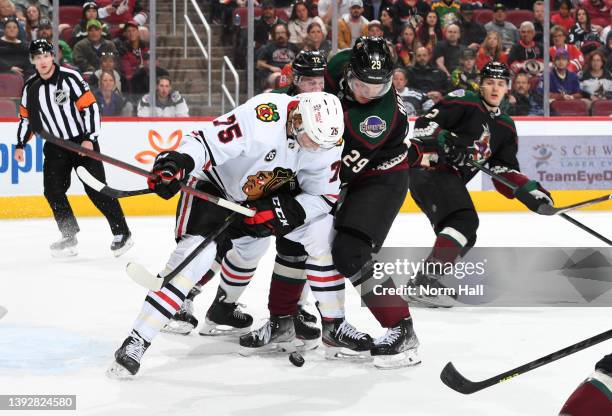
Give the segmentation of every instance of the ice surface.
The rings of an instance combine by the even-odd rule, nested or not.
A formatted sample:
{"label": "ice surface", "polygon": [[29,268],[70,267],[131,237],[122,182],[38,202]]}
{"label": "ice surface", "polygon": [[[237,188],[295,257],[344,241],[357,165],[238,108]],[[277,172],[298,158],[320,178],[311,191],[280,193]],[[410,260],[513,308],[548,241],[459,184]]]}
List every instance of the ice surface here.
{"label": "ice surface", "polygon": [[[147,292],[128,280],[123,269],[128,261],[139,261],[155,272],[163,265],[173,247],[173,217],[145,218],[129,218],[136,246],[123,257],[115,259],[108,250],[112,239],[106,223],[102,218],[80,219],[79,256],[63,260],[51,259],[47,245],[59,237],[53,220],[0,221],[0,303],[10,311],[0,322],[0,394],[77,394],[77,415],[315,415],[424,415],[455,416],[556,415],[566,397],[593,369],[594,363],[612,349],[609,341],[468,397],[450,390],[439,381],[439,372],[450,359],[470,379],[481,380],[610,328],[610,310],[602,308],[533,308],[424,310],[413,309],[416,330],[421,342],[422,366],[384,372],[361,364],[325,361],[322,349],[305,354],[306,364],[301,368],[293,367],[285,357],[239,357],[235,340],[189,336],[159,335],[145,355],[138,378],[124,383],[105,378],[105,372],[114,352],[128,332]],[[478,246],[601,246],[599,241],[561,219],[525,214],[482,214]],[[387,240],[387,246],[428,246],[434,238],[424,215],[405,213],[398,218]],[[264,259],[242,300],[258,325],[267,315],[268,276],[274,259],[272,251]],[[347,284],[347,315],[352,323],[376,336],[384,332],[361,305],[352,288]],[[576,218],[612,237],[610,213],[575,213]],[[219,282],[216,277],[195,302],[196,315],[202,319]]]}

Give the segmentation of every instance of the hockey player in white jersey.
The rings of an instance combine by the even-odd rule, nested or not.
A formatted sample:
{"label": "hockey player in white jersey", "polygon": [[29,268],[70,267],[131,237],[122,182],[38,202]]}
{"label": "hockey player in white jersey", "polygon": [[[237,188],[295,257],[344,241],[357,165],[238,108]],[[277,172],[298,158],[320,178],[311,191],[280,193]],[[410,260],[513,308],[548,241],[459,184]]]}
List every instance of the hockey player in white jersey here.
{"label": "hockey player in white jersey", "polygon": [[[329,254],[332,219],[329,213],[339,194],[339,170],[344,127],[342,106],[336,96],[318,91],[292,97],[282,94],[261,94],[185,137],[177,151],[163,152],[156,159],[153,170],[160,178],[149,184],[159,196],[169,199],[180,190],[180,181],[187,177],[189,186],[238,202],[244,202],[256,211],[255,216],[239,218],[225,231],[225,237],[230,238],[233,246],[227,256],[235,273],[232,279],[238,284],[251,274],[268,247],[270,235],[282,236],[293,241],[301,241],[310,256]],[[180,307],[190,289],[201,277],[201,272],[210,268],[217,250],[217,242],[212,242],[175,277],[155,292],[150,291],[129,335],[115,354],[115,361],[108,370],[108,375],[115,378],[131,377],[139,371],[141,358],[153,339]],[[177,217],[177,246],[171,255],[162,277],[177,266],[194,248],[223,223],[229,213],[225,208],[182,194]],[[301,190],[296,196],[280,188],[292,176],[297,179]]]}

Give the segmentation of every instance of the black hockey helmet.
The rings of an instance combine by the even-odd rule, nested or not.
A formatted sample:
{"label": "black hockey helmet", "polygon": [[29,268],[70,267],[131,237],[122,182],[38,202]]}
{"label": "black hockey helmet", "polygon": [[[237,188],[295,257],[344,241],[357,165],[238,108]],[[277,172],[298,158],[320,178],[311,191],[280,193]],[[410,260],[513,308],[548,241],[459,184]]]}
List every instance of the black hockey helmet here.
{"label": "black hockey helmet", "polygon": [[327,60],[324,54],[319,51],[300,51],[292,63],[292,68],[294,79],[300,76],[317,77],[321,77],[324,75],[324,71],[327,65]]}
{"label": "black hockey helmet", "polygon": [[30,57],[32,57],[36,55],[41,54],[47,53],[54,54],[54,49],[51,43],[44,39],[36,39],[30,43],[29,49]]}
{"label": "black hockey helmet", "polygon": [[371,100],[380,98],[386,94],[390,89],[392,84],[393,66],[392,57],[386,42],[383,38],[373,37],[360,37],[356,41],[352,51],[350,60],[345,75],[348,89],[353,96],[360,96]]}
{"label": "black hockey helmet", "polygon": [[489,62],[481,69],[480,73],[480,77],[481,83],[485,78],[504,79],[508,82],[510,81],[510,72],[507,66],[500,62],[492,61],[494,62]]}

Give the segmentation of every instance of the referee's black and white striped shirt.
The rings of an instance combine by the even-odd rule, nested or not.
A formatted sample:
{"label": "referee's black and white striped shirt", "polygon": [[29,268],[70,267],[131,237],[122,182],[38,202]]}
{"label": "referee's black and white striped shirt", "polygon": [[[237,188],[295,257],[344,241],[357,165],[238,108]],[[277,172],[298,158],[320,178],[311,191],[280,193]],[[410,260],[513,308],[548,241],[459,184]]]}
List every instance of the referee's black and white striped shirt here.
{"label": "referee's black and white striped shirt", "polygon": [[[29,118],[33,111],[37,111],[40,115],[42,126],[46,131],[59,138],[80,142],[85,139],[97,141],[100,130],[100,111],[96,100],[87,83],[77,71],[55,65],[55,71],[52,77],[47,80],[42,80],[37,73],[27,80],[23,89],[21,103],[19,110],[20,120],[17,135],[17,148],[23,147],[32,135],[32,131]],[[28,97],[37,97],[37,102],[28,102]],[[36,87],[38,91],[29,91]]]}

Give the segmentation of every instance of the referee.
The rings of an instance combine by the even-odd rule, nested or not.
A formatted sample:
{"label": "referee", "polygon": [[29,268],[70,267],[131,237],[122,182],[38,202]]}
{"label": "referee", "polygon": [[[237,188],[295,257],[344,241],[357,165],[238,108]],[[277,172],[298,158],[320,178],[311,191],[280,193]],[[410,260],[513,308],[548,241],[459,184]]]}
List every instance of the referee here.
{"label": "referee", "polygon": [[[30,56],[37,73],[26,81],[22,94],[15,158],[19,163],[24,161],[24,146],[38,128],[42,128],[57,137],[75,142],[87,149],[99,151],[98,137],[100,133],[100,113],[98,105],[87,84],[78,72],[58,66],[54,61],[54,47],[45,39],[37,39],[30,44]],[[63,257],[76,255],[77,240],[76,235],[80,230],[66,194],[70,185],[72,169],[83,165],[97,180],[106,181],[102,162],[82,156],[46,142],[43,151],[45,157],[43,171],[44,194],[51,208],[63,238],[50,245],[53,257]],[[115,256],[119,256],[127,251],[133,244],[130,231],[118,201],[96,191],[84,184],[87,195],[108,220],[114,238],[110,248]]]}

